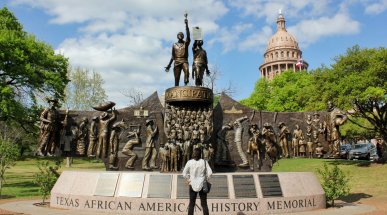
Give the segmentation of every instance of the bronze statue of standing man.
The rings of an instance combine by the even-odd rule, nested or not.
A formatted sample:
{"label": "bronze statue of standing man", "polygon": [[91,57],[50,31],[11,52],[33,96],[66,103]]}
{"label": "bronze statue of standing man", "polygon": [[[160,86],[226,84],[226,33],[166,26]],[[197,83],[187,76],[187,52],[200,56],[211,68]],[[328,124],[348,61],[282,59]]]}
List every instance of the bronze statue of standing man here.
{"label": "bronze statue of standing man", "polygon": [[55,152],[56,142],[55,137],[56,139],[56,132],[58,131],[59,115],[58,111],[56,110],[56,106],[58,102],[58,99],[48,98],[49,108],[45,108],[41,114],[40,117],[40,135],[39,146],[37,151],[37,155],[40,156],[54,156]]}
{"label": "bronze statue of standing man", "polygon": [[188,53],[190,42],[190,33],[188,25],[187,13],[185,13],[185,15],[186,33],[187,37],[185,41],[184,40],[184,34],[181,32],[178,33],[177,36],[178,41],[172,45],[172,56],[168,66],[165,67],[165,71],[168,72],[170,68],[173,61],[175,61],[174,64],[174,68],[175,86],[179,86],[179,84],[181,72],[183,69],[184,75],[184,84],[187,85],[189,81],[189,72],[188,57]]}
{"label": "bronze statue of standing man", "polygon": [[194,59],[192,67],[192,76],[195,80],[195,85],[198,86],[203,86],[203,79],[204,73],[206,70],[206,74],[210,76],[210,72],[208,68],[208,62],[207,55],[206,51],[202,48],[203,42],[203,40],[195,40],[192,49],[194,57]]}

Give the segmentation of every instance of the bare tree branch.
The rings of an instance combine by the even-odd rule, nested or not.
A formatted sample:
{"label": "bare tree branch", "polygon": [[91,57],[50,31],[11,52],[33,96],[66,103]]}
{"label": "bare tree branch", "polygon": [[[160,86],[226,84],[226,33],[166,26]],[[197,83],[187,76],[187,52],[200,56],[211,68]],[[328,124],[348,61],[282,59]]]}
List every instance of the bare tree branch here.
{"label": "bare tree branch", "polygon": [[128,98],[129,99],[128,106],[136,106],[140,104],[143,100],[143,92],[134,88],[131,88],[127,89],[121,90],[121,94]]}

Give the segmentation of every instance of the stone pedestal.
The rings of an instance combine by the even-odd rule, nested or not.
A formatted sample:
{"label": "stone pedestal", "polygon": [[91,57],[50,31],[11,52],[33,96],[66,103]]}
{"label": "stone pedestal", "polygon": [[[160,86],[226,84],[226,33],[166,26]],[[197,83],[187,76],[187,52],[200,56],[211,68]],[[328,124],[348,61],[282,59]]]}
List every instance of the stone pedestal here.
{"label": "stone pedestal", "polygon": [[[98,172],[64,171],[61,175],[51,192],[51,207],[76,210],[84,210],[124,214],[186,214],[189,201],[188,196],[188,188],[180,174],[174,173],[167,174],[148,172]],[[215,173],[210,180],[213,185],[211,191],[208,195],[208,202],[210,214],[235,214],[240,213],[247,214],[265,214],[295,212],[307,211],[325,208],[325,194],[317,178],[313,173],[303,172],[299,173]],[[201,214],[200,200],[197,200],[196,212]]]}

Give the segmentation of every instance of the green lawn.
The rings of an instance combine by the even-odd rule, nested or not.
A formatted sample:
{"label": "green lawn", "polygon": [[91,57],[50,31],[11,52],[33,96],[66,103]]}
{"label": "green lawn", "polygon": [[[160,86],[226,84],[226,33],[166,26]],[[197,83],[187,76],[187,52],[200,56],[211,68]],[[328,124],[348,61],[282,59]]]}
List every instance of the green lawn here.
{"label": "green lawn", "polygon": [[[321,168],[324,163],[331,164],[338,164],[341,169],[348,173],[351,179],[351,194],[343,199],[350,201],[355,201],[366,198],[380,198],[387,199],[387,165],[375,164],[364,161],[354,161],[326,159],[305,159],[300,158],[296,159],[282,159],[274,165],[273,172],[292,172],[313,171],[318,177],[317,169]],[[39,197],[38,188],[33,182],[34,173],[38,172],[37,164],[38,160],[42,161],[47,159],[37,158],[27,158],[17,162],[15,166],[8,170],[6,174],[6,182],[3,189],[2,194],[10,198],[34,198]],[[104,164],[100,161],[83,158],[74,158],[72,168],[65,168],[65,163],[62,163],[61,171],[69,169],[74,170],[105,170]],[[54,163],[54,159],[48,159],[53,163]]]}
{"label": "green lawn", "polygon": [[274,165],[273,170],[275,172],[304,172],[302,171],[314,172],[319,177],[317,170],[322,167],[324,163],[331,164],[337,164],[344,172],[348,173],[350,178],[351,194],[348,196],[343,198],[343,200],[356,201],[362,199],[374,197],[375,198],[387,198],[387,165],[377,164],[366,161],[351,161],[345,160],[323,159],[308,159],[299,158],[297,159],[281,159],[278,163]]}
{"label": "green lawn", "polygon": [[[8,198],[33,198],[39,196],[37,184],[36,186],[33,182],[34,180],[34,174],[38,172],[37,162],[42,161],[49,160],[54,165],[54,158],[25,158],[24,160],[18,161],[17,160],[16,165],[7,170],[5,176],[6,180],[4,186],[2,190],[2,195]],[[105,170],[104,164],[97,160],[91,160],[84,158],[74,158],[73,164],[71,168],[65,168],[65,162],[62,163],[60,171],[71,169],[72,170],[84,170],[88,169],[101,170]]]}

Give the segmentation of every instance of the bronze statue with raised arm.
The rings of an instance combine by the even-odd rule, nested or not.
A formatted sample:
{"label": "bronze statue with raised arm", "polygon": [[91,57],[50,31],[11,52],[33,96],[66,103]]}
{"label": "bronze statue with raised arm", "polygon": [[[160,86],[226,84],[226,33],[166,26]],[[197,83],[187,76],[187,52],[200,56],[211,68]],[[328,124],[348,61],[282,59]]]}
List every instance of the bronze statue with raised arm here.
{"label": "bronze statue with raised arm", "polygon": [[181,32],[178,33],[177,36],[178,41],[172,45],[172,56],[169,63],[165,68],[165,71],[168,72],[170,68],[173,61],[174,61],[174,68],[175,86],[179,86],[181,72],[183,69],[184,75],[184,83],[186,86],[189,82],[189,72],[188,57],[188,53],[190,42],[190,33],[188,25],[187,13],[185,14],[186,34],[187,36],[185,42],[184,39],[184,34]]}
{"label": "bronze statue with raised arm", "polygon": [[203,42],[203,40],[195,40],[192,49],[194,57],[193,61],[192,70],[192,76],[195,80],[195,85],[198,86],[203,86],[203,79],[205,70],[207,75],[210,75],[210,72],[208,68],[208,62],[207,55],[206,51],[202,48]]}

